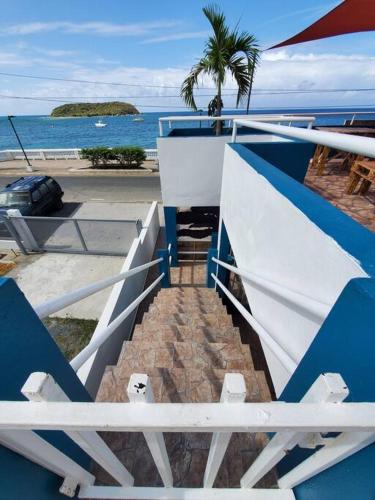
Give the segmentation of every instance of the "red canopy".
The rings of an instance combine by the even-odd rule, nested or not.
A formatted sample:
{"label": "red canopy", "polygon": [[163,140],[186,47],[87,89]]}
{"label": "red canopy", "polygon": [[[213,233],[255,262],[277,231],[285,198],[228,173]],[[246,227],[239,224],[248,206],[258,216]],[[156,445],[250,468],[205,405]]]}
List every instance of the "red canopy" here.
{"label": "red canopy", "polygon": [[343,2],[307,28],[298,34],[270,48],[271,49],[328,37],[357,32],[370,31],[375,30],[375,0],[344,0]]}

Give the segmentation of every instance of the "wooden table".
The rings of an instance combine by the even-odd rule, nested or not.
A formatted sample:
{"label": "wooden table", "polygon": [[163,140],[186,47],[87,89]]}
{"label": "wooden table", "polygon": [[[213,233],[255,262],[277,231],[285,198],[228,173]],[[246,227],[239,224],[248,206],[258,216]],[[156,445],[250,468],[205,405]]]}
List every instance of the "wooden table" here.
{"label": "wooden table", "polygon": [[347,194],[353,194],[355,190],[360,182],[358,193],[362,195],[367,193],[371,185],[371,184],[375,183],[375,160],[361,160],[355,162],[351,169],[347,191]]}

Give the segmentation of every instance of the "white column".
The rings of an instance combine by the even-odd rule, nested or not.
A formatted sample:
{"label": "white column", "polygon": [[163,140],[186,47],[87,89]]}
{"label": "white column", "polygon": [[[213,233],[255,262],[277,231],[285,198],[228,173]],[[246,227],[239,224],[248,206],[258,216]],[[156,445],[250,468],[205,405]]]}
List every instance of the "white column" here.
{"label": "white column", "polygon": [[[85,431],[81,432],[71,431],[65,431],[66,435],[88,454],[95,461],[123,486],[132,486],[134,482],[134,478],[127,470],[97,433],[92,431]],[[61,388],[54,380],[52,376],[41,372],[36,372],[31,374],[21,390],[22,394],[31,401],[38,402],[68,402],[70,400]]]}
{"label": "white column", "polygon": [[[232,433],[228,432],[217,433],[213,434],[203,482],[204,488],[212,488],[230,440]],[[245,401],[246,395],[246,387],[244,378],[242,374],[231,373],[225,375],[221,394],[220,405],[220,410],[230,412],[236,411],[233,407],[229,407],[228,403],[241,403]]]}
{"label": "white column", "polygon": [[[144,436],[159,473],[165,486],[168,487],[173,487],[173,478],[169,460],[164,440],[163,434],[160,432],[143,432]],[[140,404],[147,403],[153,403],[154,399],[150,379],[146,374],[133,374],[130,378],[127,389],[127,393],[129,398],[130,403]],[[145,407],[145,411],[147,414],[147,407]]]}
{"label": "white column", "polygon": [[[299,443],[315,437],[314,435],[304,433],[284,432],[275,434],[275,435],[253,463],[241,480],[241,486],[247,488],[251,488],[281,460],[287,453]],[[319,376],[301,400],[301,404],[306,403],[332,402],[335,403],[341,402],[348,396],[349,392],[347,387],[341,375],[328,373]],[[291,418],[291,427],[293,426],[292,417]]]}

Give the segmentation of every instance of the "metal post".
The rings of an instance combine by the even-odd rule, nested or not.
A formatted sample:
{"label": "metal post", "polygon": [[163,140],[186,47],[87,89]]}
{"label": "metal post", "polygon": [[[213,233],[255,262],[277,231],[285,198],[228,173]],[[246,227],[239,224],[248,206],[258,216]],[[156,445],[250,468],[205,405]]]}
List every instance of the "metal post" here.
{"label": "metal post", "polygon": [[[162,431],[161,432],[143,432],[146,441],[157,468],[165,487],[173,487],[173,478],[169,460]],[[130,403],[140,404],[149,403],[154,403],[154,399],[150,379],[146,374],[133,374],[130,378],[127,390]],[[147,413],[147,407],[143,410]]]}
{"label": "metal post", "polygon": [[79,237],[80,241],[85,252],[88,252],[88,249],[85,241],[81,231],[78,224],[77,220],[73,219],[72,219]]}
{"label": "metal post", "polygon": [[[204,476],[204,488],[212,488],[230,440],[232,433],[230,432],[217,432],[213,434],[208,458]],[[243,375],[238,373],[232,373],[228,374],[225,374],[220,403],[244,403],[246,396],[246,387]]]}
{"label": "metal post", "polygon": [[169,288],[170,286],[170,278],[169,251],[165,249],[161,249],[157,251],[157,257],[163,259],[163,260],[159,262],[159,268],[160,272],[165,275],[161,281],[161,286],[164,288]]}
{"label": "metal post", "polygon": [[20,139],[12,121],[13,116],[12,115],[8,115],[8,119],[11,126],[13,130],[19,144],[27,162],[27,167],[26,167],[29,172],[33,172],[33,169],[31,164],[24,149]]}
{"label": "metal post", "polygon": [[206,284],[207,288],[215,288],[215,282],[212,277],[211,274],[216,274],[217,264],[213,261],[213,257],[217,258],[218,252],[217,248],[211,248],[208,250],[207,261],[207,269]]}

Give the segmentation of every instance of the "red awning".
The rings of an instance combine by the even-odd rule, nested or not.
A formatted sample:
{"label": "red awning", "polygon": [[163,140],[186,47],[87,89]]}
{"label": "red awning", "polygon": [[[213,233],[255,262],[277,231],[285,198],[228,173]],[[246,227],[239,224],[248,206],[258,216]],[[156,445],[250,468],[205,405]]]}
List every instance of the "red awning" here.
{"label": "red awning", "polygon": [[271,49],[328,37],[351,33],[375,30],[375,0],[346,0],[336,7],[310,26],[298,34],[270,48]]}

